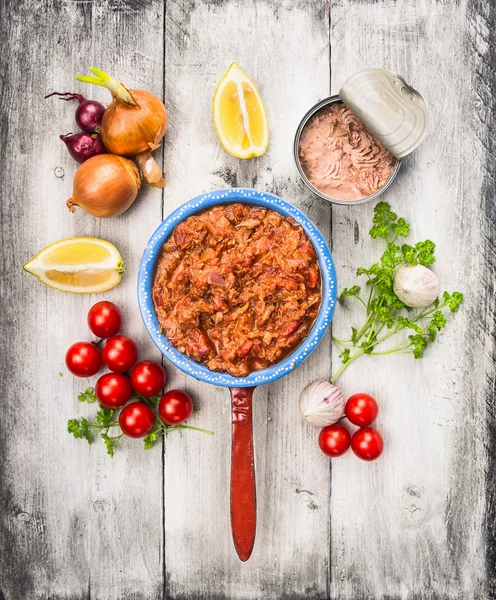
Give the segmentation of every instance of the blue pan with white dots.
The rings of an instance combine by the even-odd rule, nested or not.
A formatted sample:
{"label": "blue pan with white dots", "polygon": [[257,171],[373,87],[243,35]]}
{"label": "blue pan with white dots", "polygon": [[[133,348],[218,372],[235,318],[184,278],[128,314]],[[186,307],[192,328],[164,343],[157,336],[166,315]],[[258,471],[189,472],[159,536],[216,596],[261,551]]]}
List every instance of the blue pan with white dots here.
{"label": "blue pan with white dots", "polygon": [[[241,560],[248,560],[254,544],[256,519],[255,486],[253,455],[251,397],[256,386],[273,381],[292,371],[311,354],[323,337],[332,318],[336,301],[337,280],[334,263],[326,241],[318,229],[298,208],[274,195],[247,188],[235,188],[214,191],[197,197],[187,202],[173,212],[165,219],[152,236],[142,257],[138,279],[138,298],[141,314],[149,335],[165,357],[181,370],[199,380],[231,389],[233,412],[233,428],[231,482],[231,519],[235,546]],[[314,247],[319,261],[322,280],[322,299],[319,313],[307,338],[289,355],[281,362],[263,370],[255,371],[244,377],[234,377],[228,374],[210,371],[206,366],[191,359],[174,348],[162,333],[153,305],[152,290],[155,269],[162,247],[179,222],[194,214],[216,205],[236,202],[265,207],[291,217],[301,225]]]}

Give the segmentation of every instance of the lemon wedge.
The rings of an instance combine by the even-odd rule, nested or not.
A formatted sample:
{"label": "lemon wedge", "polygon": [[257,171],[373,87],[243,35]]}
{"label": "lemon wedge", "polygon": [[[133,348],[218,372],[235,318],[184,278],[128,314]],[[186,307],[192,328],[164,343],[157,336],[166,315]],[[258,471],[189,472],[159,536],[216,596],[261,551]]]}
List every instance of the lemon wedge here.
{"label": "lemon wedge", "polygon": [[35,276],[44,284],[61,291],[83,294],[103,292],[115,287],[120,281],[124,268],[121,257],[117,249],[111,243],[101,239],[88,237],[75,237],[61,240],[50,245],[41,250],[33,259],[24,265],[24,269]]}
{"label": "lemon wedge", "polygon": [[214,125],[221,144],[227,152],[238,158],[251,158],[263,155],[267,149],[269,140],[268,122],[262,99],[252,80],[248,77],[234,61],[216,88],[213,100],[213,115]]}

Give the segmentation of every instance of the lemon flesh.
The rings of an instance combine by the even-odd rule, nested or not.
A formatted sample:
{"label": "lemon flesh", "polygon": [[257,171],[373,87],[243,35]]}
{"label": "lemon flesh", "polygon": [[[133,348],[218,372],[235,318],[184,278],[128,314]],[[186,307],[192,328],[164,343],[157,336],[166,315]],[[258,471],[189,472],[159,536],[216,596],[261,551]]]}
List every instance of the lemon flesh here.
{"label": "lemon flesh", "polygon": [[235,157],[242,158],[250,158],[263,155],[268,147],[269,135],[267,118],[262,99],[252,80],[246,75],[236,63],[232,64],[218,85],[213,100],[213,116],[215,128],[220,141],[225,150]]}
{"label": "lemon flesh", "polygon": [[83,294],[103,292],[115,287],[120,281],[124,269],[121,257],[117,249],[109,242],[96,238],[79,237],[65,239],[54,243],[44,248],[30,261],[24,265],[24,269],[38,278],[42,283],[61,291]]}

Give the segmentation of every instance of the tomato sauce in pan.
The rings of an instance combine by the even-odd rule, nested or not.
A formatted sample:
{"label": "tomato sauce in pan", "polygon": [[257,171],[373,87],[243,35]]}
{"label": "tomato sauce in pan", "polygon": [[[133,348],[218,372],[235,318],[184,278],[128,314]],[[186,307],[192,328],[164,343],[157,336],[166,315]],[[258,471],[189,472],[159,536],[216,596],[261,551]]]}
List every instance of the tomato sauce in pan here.
{"label": "tomato sauce in pan", "polygon": [[308,334],[319,310],[321,299],[321,275],[315,250],[302,228],[291,218],[266,208],[237,203],[213,207],[188,218],[178,224],[161,250],[153,285],[153,300],[162,332],[178,350],[214,371],[226,372],[234,376],[243,376],[278,362],[294,350]]}

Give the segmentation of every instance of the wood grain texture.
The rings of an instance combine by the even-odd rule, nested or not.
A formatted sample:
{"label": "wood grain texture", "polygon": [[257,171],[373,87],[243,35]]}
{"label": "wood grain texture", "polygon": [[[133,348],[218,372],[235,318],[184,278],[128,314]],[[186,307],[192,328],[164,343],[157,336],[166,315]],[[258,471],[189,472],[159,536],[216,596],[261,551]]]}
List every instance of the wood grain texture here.
{"label": "wood grain texture", "polygon": [[[366,359],[350,368],[340,381],[346,393],[356,391],[358,385],[378,397],[382,410],[377,426],[385,433],[386,453],[378,463],[369,466],[348,456],[333,465],[331,597],[343,599],[380,598],[486,598],[485,543],[483,536],[485,472],[488,465],[487,426],[487,400],[492,397],[494,336],[481,304],[488,291],[476,284],[487,277],[486,256],[495,239],[480,224],[488,223],[479,200],[485,196],[485,171],[478,166],[485,161],[487,133],[480,123],[472,75],[482,56],[473,53],[473,45],[481,52],[485,31],[472,26],[480,20],[466,3],[354,2],[334,1],[331,10],[331,65],[334,90],[352,71],[378,64],[404,75],[414,87],[422,91],[429,109],[431,124],[429,135],[419,149],[405,160],[398,179],[383,197],[412,224],[412,238],[434,240],[437,245],[436,270],[443,286],[466,293],[466,305],[421,362],[408,357]],[[356,266],[370,264],[379,253],[381,244],[368,236],[373,206],[365,204],[357,209],[336,207],[333,212],[333,247],[343,285],[350,284]],[[356,309],[341,309],[334,319],[336,334],[357,321]],[[474,21],[467,29],[468,14]]]}
{"label": "wood grain texture", "polygon": [[[329,94],[327,1],[316,2],[310,11],[307,4],[260,2],[195,3],[191,1],[168,3],[166,17],[166,100],[171,112],[170,129],[165,146],[169,184],[165,191],[165,208],[167,212],[193,196],[211,189],[233,186],[257,187],[280,195],[304,208],[327,236],[329,232],[330,206],[316,201],[299,185],[292,157],[292,140],[299,121],[312,102]],[[257,532],[253,554],[249,561],[241,565],[233,549],[229,519],[230,398],[228,390],[198,383],[175,371],[172,384],[189,388],[202,410],[196,419],[202,426],[215,431],[214,437],[186,435],[168,439],[166,453],[166,597],[176,600],[240,598],[321,598],[327,595],[329,528],[329,465],[315,444],[316,430],[302,425],[296,402],[302,382],[328,374],[330,357],[328,338],[299,370],[276,383],[258,388],[253,396],[258,515]],[[256,81],[267,108],[272,137],[267,154],[256,160],[240,161],[227,155],[219,145],[211,124],[210,102],[217,84],[233,59]],[[304,45],[294,43],[311,31]]]}
{"label": "wood grain texture", "polygon": [[[0,3],[0,155],[2,159],[0,225],[2,256],[0,277],[2,357],[0,364],[0,600],[295,600],[484,600],[496,597],[496,420],[494,408],[496,345],[495,169],[496,13],[492,0],[433,1],[383,0],[56,0],[8,0]],[[150,235],[166,214],[198,193],[229,186],[254,187],[276,193],[303,209],[331,242],[341,288],[353,282],[355,267],[372,263],[382,250],[368,235],[373,206],[333,207],[308,193],[299,181],[292,159],[292,139],[300,118],[313,103],[337,90],[350,74],[367,66],[384,66],[401,74],[425,96],[431,119],[430,133],[420,148],[404,161],[398,179],[383,197],[412,222],[412,239],[432,238],[438,245],[436,270],[444,286],[466,293],[466,305],[421,362],[408,357],[360,359],[338,381],[347,395],[359,390],[372,392],[381,403],[378,425],[385,436],[386,452],[376,464],[361,463],[351,453],[331,463],[318,451],[316,429],[302,422],[296,405],[299,392],[309,380],[327,376],[339,365],[328,336],[309,360],[290,376],[254,391],[254,421],[257,480],[258,530],[252,559],[242,565],[234,553],[229,520],[230,399],[228,390],[199,383],[168,365],[169,385],[188,390],[201,410],[190,423],[214,430],[214,437],[192,432],[177,433],[149,453],[128,440],[111,461],[99,442],[90,447],[66,434],[66,420],[95,410],[77,403],[76,392],[92,382],[69,377],[63,364],[64,351],[74,340],[89,339],[84,314],[97,298],[67,295],[45,288],[21,270],[22,264],[49,242],[78,234],[107,238],[120,248],[127,270],[121,285],[105,296],[122,306],[126,331],[139,342],[142,358],[159,358],[139,318],[135,291],[138,262]],[[75,167],[57,136],[74,128],[71,104],[41,98],[48,92],[74,89],[106,102],[105,91],[74,83],[71,76],[86,72],[91,64],[109,71],[131,86],[150,90],[164,97],[170,119],[163,156],[168,185],[164,192],[147,189],[125,216],[98,221],[80,211],[71,216],[65,207]],[[216,85],[233,59],[256,81],[267,107],[271,133],[270,149],[263,158],[242,162],[227,155],[219,145],[211,124],[210,103]],[[359,308],[340,307],[333,322],[336,335],[359,319]]]}
{"label": "wood grain texture", "polygon": [[495,147],[496,119],[495,107],[496,83],[494,68],[496,57],[496,12],[492,2],[475,0],[467,4],[467,20],[468,34],[465,38],[465,49],[470,77],[471,102],[473,107],[468,124],[478,136],[475,145],[480,161],[476,167],[482,182],[480,199],[475,199],[480,212],[479,222],[475,232],[477,243],[476,297],[470,318],[476,326],[473,334],[477,351],[477,362],[481,361],[476,382],[473,373],[466,383],[466,393],[477,398],[485,417],[485,429],[479,427],[487,456],[482,474],[485,478],[485,509],[482,523],[485,549],[484,592],[488,598],[496,598],[496,418],[494,406],[496,391],[495,365],[496,361],[496,312],[494,300],[496,275],[496,212],[495,208],[496,186],[494,174],[496,170],[496,151]]}
{"label": "wood grain texture", "polygon": [[142,325],[136,302],[136,272],[146,241],[161,218],[161,192],[146,190],[123,217],[100,221],[79,210],[72,216],[65,206],[76,167],[57,135],[74,129],[74,105],[54,99],[42,100],[46,92],[77,89],[108,103],[107,91],[75,83],[72,75],[86,72],[94,64],[137,86],[163,94],[163,22],[162,5],[127,3],[51,1],[2,3],[3,48],[1,98],[4,160],[1,189],[2,274],[1,279],[3,352],[1,366],[3,408],[1,419],[1,515],[0,588],[6,600],[71,599],[159,598],[162,590],[162,473],[160,451],[147,453],[136,447],[141,442],[126,441],[115,460],[109,460],[101,441],[91,447],[67,434],[66,419],[96,412],[94,407],[78,405],[77,392],[95,380],[79,380],[69,375],[64,365],[64,354],[70,343],[90,338],[85,315],[97,297],[59,293],[42,285],[22,270],[22,264],[47,244],[64,237],[87,235],[106,238],[120,248],[127,271],[120,286],[104,296],[122,306],[125,331],[138,341],[142,358],[158,356]]}

